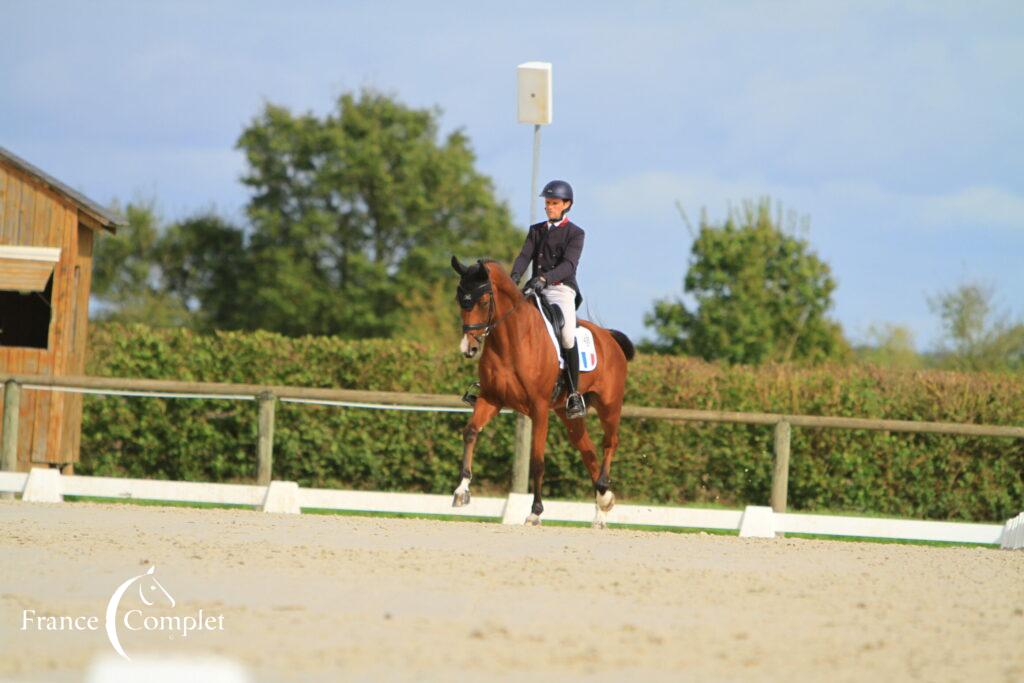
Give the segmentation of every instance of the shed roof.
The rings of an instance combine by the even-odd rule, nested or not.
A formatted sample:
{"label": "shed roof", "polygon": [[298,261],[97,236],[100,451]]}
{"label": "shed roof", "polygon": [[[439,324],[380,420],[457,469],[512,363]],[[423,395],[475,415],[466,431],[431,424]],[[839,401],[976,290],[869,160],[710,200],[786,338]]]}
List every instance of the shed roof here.
{"label": "shed roof", "polygon": [[103,207],[99,204],[73,189],[1,146],[0,147],[0,160],[36,179],[51,189],[64,196],[90,217],[111,232],[115,232],[117,227],[126,225],[127,221],[119,214]]}

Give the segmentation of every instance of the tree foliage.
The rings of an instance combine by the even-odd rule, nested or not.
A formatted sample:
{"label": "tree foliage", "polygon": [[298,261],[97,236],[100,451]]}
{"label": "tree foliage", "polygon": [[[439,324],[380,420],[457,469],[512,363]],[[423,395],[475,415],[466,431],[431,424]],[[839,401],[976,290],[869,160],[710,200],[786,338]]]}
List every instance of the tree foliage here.
{"label": "tree foliage", "polygon": [[128,222],[114,235],[103,235],[96,241],[93,259],[91,293],[98,303],[98,309],[95,315],[97,319],[129,323],[139,322],[161,327],[185,325],[190,321],[190,313],[182,303],[167,291],[162,280],[158,254],[161,248],[160,218],[153,200],[139,200],[128,204],[123,212]]}
{"label": "tree foliage", "polygon": [[241,287],[246,278],[249,257],[246,251],[244,231],[211,211],[192,216],[167,226],[155,251],[155,260],[159,267],[162,288],[182,306],[191,311],[191,326],[197,329],[238,328],[243,324],[242,312],[244,303]]}
{"label": "tree foliage", "polygon": [[886,323],[878,325],[871,325],[868,330],[866,343],[855,349],[858,360],[863,363],[880,367],[896,369],[917,369],[925,366],[925,359],[916,351],[913,332],[906,326]]}
{"label": "tree foliage", "polygon": [[[237,327],[269,329],[287,334],[331,334],[346,337],[393,336],[410,316],[403,304],[436,305],[432,294],[439,280],[448,278],[447,263],[452,253],[509,259],[522,237],[512,224],[509,209],[495,198],[491,181],[474,169],[475,158],[465,134],[458,130],[439,140],[438,111],[410,108],[384,95],[364,90],[358,97],[347,93],[338,100],[335,111],[322,118],[311,114],[296,115],[282,107],[268,104],[243,132],[238,143],[250,166],[242,181],[254,192],[247,210],[252,226],[247,265],[241,281],[246,305],[238,311]],[[446,305],[446,312],[454,321],[455,310]]]}
{"label": "tree foliage", "polygon": [[162,228],[151,205],[129,205],[130,226],[117,238],[101,240],[96,258],[96,294],[112,319],[160,326],[185,324],[198,329],[264,329],[292,336],[312,334],[351,338],[403,336],[424,341],[449,338],[458,327],[458,313],[451,301],[450,255],[510,260],[523,240],[506,205],[497,199],[491,180],[474,168],[475,157],[466,134],[459,130],[440,136],[437,110],[411,108],[382,93],[343,94],[329,115],[297,114],[270,103],[248,124],[237,142],[249,165],[243,181],[253,191],[246,212],[250,224],[242,228],[209,211]]}
{"label": "tree foliage", "polygon": [[1024,370],[1024,323],[1010,323],[1008,316],[995,312],[992,288],[973,282],[967,282],[951,290],[940,292],[929,298],[929,307],[940,319],[944,336],[942,345],[936,354],[939,366],[962,370],[1015,371]]}
{"label": "tree foliage", "polygon": [[826,317],[835,285],[828,265],[815,255],[806,241],[783,229],[781,212],[773,216],[771,203],[767,199],[756,202],[745,202],[740,210],[732,212],[720,226],[703,219],[692,247],[689,267],[684,280],[684,292],[697,303],[693,310],[679,297],[657,300],[652,311],[645,316],[645,324],[655,331],[655,340],[647,345],[648,350],[674,354],[684,353],[712,360],[754,364],[770,361],[805,360],[816,361],[844,355],[849,351],[837,323]]}

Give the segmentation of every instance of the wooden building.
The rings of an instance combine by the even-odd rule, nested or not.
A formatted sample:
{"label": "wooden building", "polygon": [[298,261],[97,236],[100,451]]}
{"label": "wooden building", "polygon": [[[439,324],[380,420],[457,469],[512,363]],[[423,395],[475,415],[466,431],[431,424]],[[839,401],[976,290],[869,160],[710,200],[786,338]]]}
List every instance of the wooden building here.
{"label": "wooden building", "polygon": [[[112,232],[124,221],[115,215],[0,146],[0,374],[83,375],[84,371],[93,246],[104,231]],[[18,470],[26,470],[34,465],[48,464],[70,470],[79,457],[83,397],[79,394],[49,391],[22,390],[18,436]]]}

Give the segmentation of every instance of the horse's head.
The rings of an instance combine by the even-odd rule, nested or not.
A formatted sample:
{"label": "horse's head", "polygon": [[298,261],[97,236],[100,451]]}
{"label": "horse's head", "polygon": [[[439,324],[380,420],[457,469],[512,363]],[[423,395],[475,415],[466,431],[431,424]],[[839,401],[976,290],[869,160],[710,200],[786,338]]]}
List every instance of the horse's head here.
{"label": "horse's head", "polygon": [[154,576],[155,566],[151,566],[149,570],[143,575],[139,577],[138,589],[140,598],[143,603],[148,606],[152,606],[157,599],[164,599],[169,603],[171,607],[175,607],[175,600]]}
{"label": "horse's head", "polygon": [[480,260],[469,266],[465,266],[453,255],[451,263],[454,270],[461,276],[456,293],[456,300],[460,307],[463,326],[463,337],[459,347],[466,358],[473,358],[479,352],[483,340],[490,332],[494,317],[494,294],[485,260]]}

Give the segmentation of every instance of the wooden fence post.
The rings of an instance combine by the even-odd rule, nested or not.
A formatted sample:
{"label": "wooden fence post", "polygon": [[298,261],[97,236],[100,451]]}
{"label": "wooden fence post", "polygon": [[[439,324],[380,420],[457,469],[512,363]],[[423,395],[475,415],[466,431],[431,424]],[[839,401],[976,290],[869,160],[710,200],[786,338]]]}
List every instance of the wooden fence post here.
{"label": "wooden fence post", "polygon": [[269,485],[272,478],[273,452],[273,436],[276,398],[271,392],[262,392],[257,397],[259,405],[258,438],[258,463],[257,484],[262,485]]}
{"label": "wooden fence post", "polygon": [[788,479],[789,466],[791,426],[789,422],[783,420],[776,423],[774,431],[774,464],[771,494],[771,507],[775,513],[786,513],[787,505]]}
{"label": "wooden fence post", "polygon": [[531,446],[532,440],[532,419],[517,413],[516,417],[514,457],[512,469],[511,493],[528,493],[528,488]]}
{"label": "wooden fence post", "polygon": [[[4,400],[3,421],[2,448],[0,448],[0,470],[7,471],[17,471],[18,434],[20,407],[20,385],[13,380],[7,380],[4,385]],[[13,499],[15,494],[7,492],[0,495],[2,499]]]}

